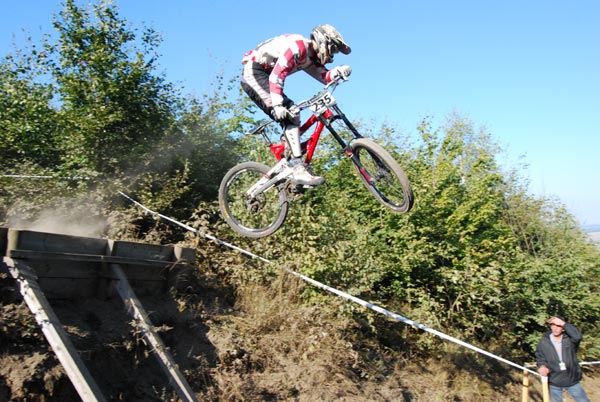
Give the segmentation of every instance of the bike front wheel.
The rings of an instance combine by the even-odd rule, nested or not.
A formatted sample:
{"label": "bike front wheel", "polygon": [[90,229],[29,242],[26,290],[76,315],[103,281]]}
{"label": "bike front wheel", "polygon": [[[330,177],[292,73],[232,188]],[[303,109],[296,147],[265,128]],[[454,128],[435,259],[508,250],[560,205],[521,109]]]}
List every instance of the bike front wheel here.
{"label": "bike front wheel", "polygon": [[248,189],[260,180],[271,168],[259,162],[245,162],[232,167],[222,180],[219,190],[219,205],[222,216],[232,229],[245,236],[253,238],[260,238],[273,234],[284,223],[288,210],[288,203],[285,191],[280,191],[279,187],[273,187],[251,198],[247,193]]}
{"label": "bike front wheel", "polygon": [[353,161],[359,177],[364,185],[375,197],[379,202],[389,209],[397,213],[406,213],[412,208],[414,201],[414,195],[407,177],[401,167],[396,161],[383,147],[369,139],[365,138],[361,138],[354,141],[351,145],[351,149],[358,161]]}

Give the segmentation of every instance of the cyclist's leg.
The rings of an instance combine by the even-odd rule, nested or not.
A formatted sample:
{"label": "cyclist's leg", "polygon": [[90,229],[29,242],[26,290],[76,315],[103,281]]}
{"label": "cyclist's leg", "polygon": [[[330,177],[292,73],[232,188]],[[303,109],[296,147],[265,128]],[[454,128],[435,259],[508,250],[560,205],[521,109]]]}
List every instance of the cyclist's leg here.
{"label": "cyclist's leg", "polygon": [[[301,158],[302,155],[300,139],[299,121],[287,121],[283,123],[284,127],[284,134],[288,142],[293,158]],[[299,116],[298,119],[293,120],[299,120]]]}
{"label": "cyclist's leg", "polygon": [[302,155],[300,139],[299,122],[299,116],[297,116],[297,121],[293,121],[297,124],[287,124],[284,131],[285,136],[291,148],[292,158],[289,162],[288,166],[289,172],[292,177],[291,182],[295,184],[314,186],[320,185],[325,181],[324,177],[318,176],[313,174],[302,161]]}
{"label": "cyclist's leg", "polygon": [[241,87],[255,104],[265,113],[272,118],[272,103],[269,88],[269,73],[258,63],[251,62],[244,65],[241,80]]}
{"label": "cyclist's leg", "polygon": [[[321,184],[326,180],[322,177],[313,175],[304,165],[301,159],[302,155],[299,129],[300,123],[300,116],[296,115],[281,122],[283,132],[291,151],[293,159],[290,161],[287,174],[292,176],[292,183],[315,186]],[[242,75],[241,84],[242,88],[253,101],[268,115],[272,118],[272,109],[273,111],[271,96],[269,89],[269,74],[260,63],[247,63],[244,67]],[[293,101],[283,94],[283,105],[287,107],[293,106]]]}
{"label": "cyclist's leg", "polygon": [[[260,64],[255,62],[251,62],[244,65],[241,81],[242,88],[261,110],[272,118],[272,113],[273,109],[270,91],[269,78],[269,72]],[[281,122],[282,128],[291,150],[294,157],[298,158],[302,156],[301,150],[299,129],[300,121],[300,116],[298,115]],[[293,106],[293,101],[283,94],[283,105],[287,107]]]}

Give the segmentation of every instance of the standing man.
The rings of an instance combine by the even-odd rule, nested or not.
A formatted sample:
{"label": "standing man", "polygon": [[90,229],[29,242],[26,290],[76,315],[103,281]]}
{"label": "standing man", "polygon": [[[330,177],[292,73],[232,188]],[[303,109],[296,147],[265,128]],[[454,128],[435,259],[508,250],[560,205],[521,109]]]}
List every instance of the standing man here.
{"label": "standing man", "polygon": [[582,372],[576,354],[579,344],[582,339],[582,334],[572,325],[566,322],[564,318],[560,316],[553,316],[547,322],[551,329],[543,335],[537,346],[536,352],[536,356],[538,371],[542,376],[548,377],[551,402],[563,402],[563,390],[567,390],[576,402],[590,402],[580,382],[582,378]]}

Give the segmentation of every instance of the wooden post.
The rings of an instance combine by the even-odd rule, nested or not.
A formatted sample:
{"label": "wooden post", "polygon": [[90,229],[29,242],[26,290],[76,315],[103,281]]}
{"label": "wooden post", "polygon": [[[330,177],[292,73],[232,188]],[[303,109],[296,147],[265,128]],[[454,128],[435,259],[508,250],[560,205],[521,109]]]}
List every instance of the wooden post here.
{"label": "wooden post", "polygon": [[548,377],[544,376],[542,378],[543,402],[550,402],[549,388]]}
{"label": "wooden post", "polygon": [[162,341],[160,337],[154,328],[145,310],[129,284],[125,274],[119,264],[109,264],[114,275],[118,278],[117,287],[117,291],[133,317],[136,324],[141,330],[145,338],[149,343],[163,370],[176,390],[180,398],[185,401],[198,402],[197,398]]}
{"label": "wooden post", "polygon": [[530,373],[526,370],[523,370],[523,379],[522,383],[523,387],[522,392],[522,402],[528,402],[529,400],[529,379],[528,374]]}
{"label": "wooden post", "polygon": [[26,303],[33,314],[38,324],[80,397],[85,402],[102,402],[106,401],[99,388],[85,366],[63,327],[46,298],[37,281],[37,276],[34,270],[24,263],[16,261],[8,257],[4,257],[3,261],[7,266],[11,275],[18,282],[20,291]]}

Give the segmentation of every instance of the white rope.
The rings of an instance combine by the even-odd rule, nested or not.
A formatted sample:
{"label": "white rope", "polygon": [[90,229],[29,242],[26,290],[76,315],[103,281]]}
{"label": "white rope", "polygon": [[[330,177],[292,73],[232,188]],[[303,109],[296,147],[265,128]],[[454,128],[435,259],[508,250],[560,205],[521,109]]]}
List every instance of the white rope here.
{"label": "white rope", "polygon": [[14,178],[21,178],[42,179],[58,179],[79,180],[88,180],[91,178],[85,177],[62,177],[58,176],[42,175],[25,175],[7,174],[3,174],[5,175],[1,175],[1,177]]}
{"label": "white rope", "polygon": [[140,203],[131,198],[122,192],[120,190],[118,193],[132,202],[141,208],[153,215],[158,216],[164,219],[182,227],[189,231],[194,232],[214,241],[219,244],[226,246],[237,251],[241,253],[260,260],[267,263],[271,263],[271,261],[259,256],[226,242],[209,235],[173,219],[163,215],[151,210]]}
{"label": "white rope", "polygon": [[374,311],[378,312],[391,318],[430,333],[447,340],[482,354],[518,368],[540,376],[540,374],[523,366],[505,359],[475,346],[448,335],[402,316],[381,307],[372,304],[342,291],[328,286],[310,278],[283,267],[288,272],[320,288],[324,289],[341,297],[363,306]]}
{"label": "white rope", "polygon": [[9,174],[7,175],[2,175],[2,177],[17,178],[25,178],[44,179],[49,179],[54,177],[52,176],[33,175],[15,175]]}
{"label": "white rope", "polygon": [[[286,267],[281,267],[287,272],[317,287],[328,291],[348,300],[374,311],[387,316],[393,319],[427,332],[449,341],[457,344],[512,366],[544,378],[537,372],[526,367],[510,361],[470,344],[414,321],[400,315],[351,295],[347,293],[331,287],[294,271]],[[251,257],[256,258],[266,263],[273,264],[270,260],[266,259],[216,238],[208,235],[180,222],[153,211],[119,191],[120,194],[134,203],[143,209],[154,215],[176,224],[188,230],[199,234],[222,245],[229,247]]]}

